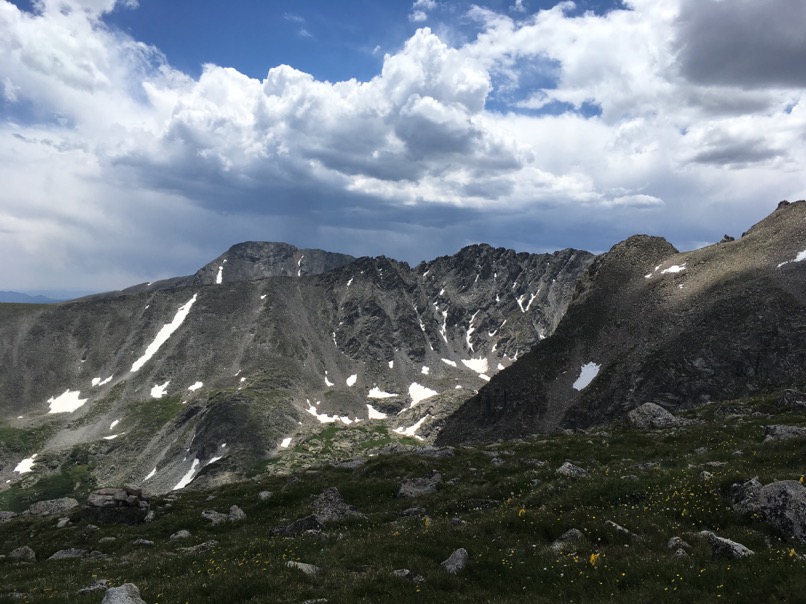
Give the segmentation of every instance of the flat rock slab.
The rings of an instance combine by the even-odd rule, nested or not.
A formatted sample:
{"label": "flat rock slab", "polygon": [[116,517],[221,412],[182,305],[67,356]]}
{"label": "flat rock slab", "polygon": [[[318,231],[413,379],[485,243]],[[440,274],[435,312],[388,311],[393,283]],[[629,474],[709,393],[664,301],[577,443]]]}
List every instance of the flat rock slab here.
{"label": "flat rock slab", "polygon": [[43,516],[52,516],[57,515],[61,516],[73,509],[79,506],[79,502],[75,499],[66,497],[56,499],[36,502],[29,507],[22,515]]}
{"label": "flat rock slab", "polygon": [[56,552],[47,559],[50,560],[58,560],[80,558],[87,556],[89,552],[87,550],[74,548],[67,548]]}
{"label": "flat rock slab", "polygon": [[108,589],[101,604],[147,604],[141,597],[139,590],[134,584],[128,583],[118,587]]}
{"label": "flat rock slab", "polygon": [[295,561],[288,561],[286,565],[290,568],[295,568],[301,571],[305,574],[309,576],[314,576],[318,574],[320,570],[317,566],[301,562]]}
{"label": "flat rock slab", "polygon": [[630,411],[627,416],[627,420],[630,425],[639,429],[662,429],[676,427],[689,424],[691,420],[685,420],[675,416],[662,407],[654,403],[648,402]]}
{"label": "flat rock slab", "polygon": [[36,558],[35,552],[28,546],[23,546],[15,549],[8,554],[8,559],[16,561],[27,562],[34,562]]}

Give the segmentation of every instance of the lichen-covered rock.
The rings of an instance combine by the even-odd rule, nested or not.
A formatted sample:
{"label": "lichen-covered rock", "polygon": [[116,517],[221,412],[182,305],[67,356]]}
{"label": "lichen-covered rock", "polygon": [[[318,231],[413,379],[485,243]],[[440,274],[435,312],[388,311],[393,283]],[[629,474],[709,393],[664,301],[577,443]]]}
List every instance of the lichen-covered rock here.
{"label": "lichen-covered rock", "polygon": [[286,565],[290,568],[295,568],[301,571],[305,574],[309,576],[314,576],[318,574],[320,570],[317,566],[301,562],[295,561],[288,561]]}
{"label": "lichen-covered rock", "polygon": [[147,604],[141,597],[139,590],[134,584],[126,583],[121,586],[108,589],[101,604]]}
{"label": "lichen-covered rock", "polygon": [[806,544],[806,487],[797,481],[778,481],[762,486],[759,480],[755,478],[740,485],[734,485],[732,490],[733,506],[735,510],[741,513],[755,513],[759,515],[785,537],[796,541],[802,544]]}
{"label": "lichen-covered rock", "polygon": [[563,476],[578,478],[587,476],[588,474],[587,470],[584,469],[569,462],[564,462],[556,471],[557,474]]}
{"label": "lichen-covered rock", "polygon": [[754,555],[754,552],[742,544],[725,538],[720,537],[710,531],[703,531],[699,533],[707,538],[712,549],[712,554],[714,558],[734,559],[738,559]]}
{"label": "lichen-covered rock", "polygon": [[357,511],[354,506],[347,504],[343,499],[339,491],[336,487],[330,487],[321,493],[314,502],[314,515],[319,522],[323,524],[330,522],[339,522],[351,518],[364,518],[364,515]]}
{"label": "lichen-covered rock", "polygon": [[29,506],[27,510],[23,512],[23,515],[42,516],[47,516],[62,515],[78,506],[79,502],[73,498],[66,497],[51,500],[39,501]]}
{"label": "lichen-covered rock", "polygon": [[628,423],[634,427],[641,429],[659,429],[670,428],[684,425],[689,422],[675,416],[661,406],[651,402],[647,402],[629,412],[627,416]]}
{"label": "lichen-covered rock", "polygon": [[443,569],[450,574],[456,574],[463,570],[467,564],[469,557],[467,550],[464,548],[459,548],[452,553],[449,558],[440,563]]}
{"label": "lichen-covered rock", "polygon": [[8,559],[16,561],[25,562],[34,562],[36,558],[35,552],[28,546],[22,546],[15,549],[8,554]]}
{"label": "lichen-covered rock", "polygon": [[417,497],[435,492],[439,488],[443,481],[442,475],[436,471],[427,476],[422,478],[409,479],[402,482],[398,490],[397,497],[402,498],[412,498]]}
{"label": "lichen-covered rock", "polygon": [[586,541],[584,534],[579,530],[575,528],[571,528],[564,533],[549,546],[551,550],[556,553],[567,553],[575,550]]}
{"label": "lichen-covered rock", "polygon": [[781,425],[769,425],[765,427],[765,437],[763,441],[764,443],[802,438],[806,438],[806,428],[797,426]]}

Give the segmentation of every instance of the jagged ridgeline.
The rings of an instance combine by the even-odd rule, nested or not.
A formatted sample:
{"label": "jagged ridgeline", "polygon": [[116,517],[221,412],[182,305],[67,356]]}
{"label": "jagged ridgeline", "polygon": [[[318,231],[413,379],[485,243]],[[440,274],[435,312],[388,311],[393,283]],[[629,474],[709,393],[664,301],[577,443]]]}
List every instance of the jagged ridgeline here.
{"label": "jagged ridgeline", "polygon": [[585,251],[567,250],[550,254],[525,254],[479,244],[414,267],[386,258],[360,258],[280,244],[251,242],[237,245],[191,276],[147,284],[57,305],[0,305],[0,489],[41,490],[51,484],[135,484],[159,493],[191,485],[208,486],[248,476],[284,460],[317,461],[327,452],[345,457],[400,439],[433,441],[446,417],[490,379],[556,330],[578,282],[594,257]]}
{"label": "jagged ridgeline", "polygon": [[597,258],[580,281],[566,315],[551,338],[541,342],[515,364],[499,374],[450,417],[437,439],[440,444],[502,439],[566,428],[582,428],[619,418],[643,403],[655,402],[671,410],[778,391],[788,387],[803,387],[806,377],[806,202],[781,203],[778,209],[735,241],[728,236],[722,242],[682,254],[660,237],[633,236]]}

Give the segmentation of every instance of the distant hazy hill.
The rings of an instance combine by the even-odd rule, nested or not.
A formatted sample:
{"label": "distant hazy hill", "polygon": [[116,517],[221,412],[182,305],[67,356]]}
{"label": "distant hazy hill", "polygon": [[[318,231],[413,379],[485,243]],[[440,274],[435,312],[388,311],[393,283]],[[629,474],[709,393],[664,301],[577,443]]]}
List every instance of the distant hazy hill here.
{"label": "distant hazy hill", "polygon": [[0,302],[5,303],[22,303],[45,304],[57,303],[59,300],[52,299],[41,295],[33,296],[18,292],[10,291],[0,291]]}

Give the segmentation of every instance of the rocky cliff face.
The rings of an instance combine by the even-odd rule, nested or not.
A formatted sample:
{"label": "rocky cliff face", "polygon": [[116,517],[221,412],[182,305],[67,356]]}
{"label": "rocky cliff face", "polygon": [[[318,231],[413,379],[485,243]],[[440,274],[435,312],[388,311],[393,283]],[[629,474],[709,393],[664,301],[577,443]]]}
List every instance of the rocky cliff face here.
{"label": "rocky cliff face", "polygon": [[385,258],[357,259],[278,244],[248,243],[234,247],[192,276],[45,308],[0,304],[0,429],[10,436],[0,445],[0,485],[32,484],[45,473],[61,471],[68,462],[90,467],[98,484],[139,484],[158,492],[186,486],[222,482],[266,466],[279,451],[288,452],[327,425],[366,426],[370,434],[391,434],[432,440],[445,417],[496,373],[553,331],[560,321],[578,279],[593,259],[589,253],[572,250],[543,255],[521,254],[481,245],[415,267]]}
{"label": "rocky cliff face", "polygon": [[761,393],[806,383],[806,228],[806,201],[784,205],[740,238],[681,254],[662,238],[633,236],[596,259],[578,283],[573,300],[555,333],[498,375],[449,418],[436,441],[444,443],[505,438],[569,427],[585,427],[620,416],[643,403],[654,402],[672,409]]}

